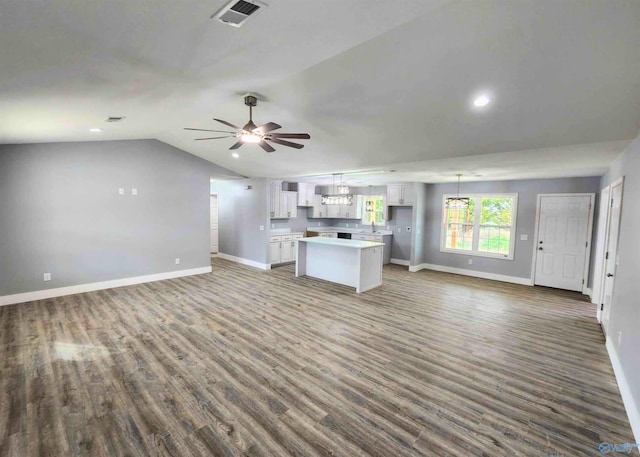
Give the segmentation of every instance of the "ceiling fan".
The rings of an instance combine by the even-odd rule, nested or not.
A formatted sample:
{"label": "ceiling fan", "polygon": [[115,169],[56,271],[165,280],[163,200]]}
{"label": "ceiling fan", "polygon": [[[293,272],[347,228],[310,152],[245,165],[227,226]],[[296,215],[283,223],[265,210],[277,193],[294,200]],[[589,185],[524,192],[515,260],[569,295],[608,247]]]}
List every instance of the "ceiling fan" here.
{"label": "ceiling fan", "polygon": [[249,106],[250,114],[250,120],[241,128],[229,122],[219,119],[213,119],[237,131],[229,131],[189,128],[185,128],[185,130],[225,133],[229,135],[215,137],[201,138],[194,139],[197,141],[237,137],[238,141],[230,147],[231,150],[240,148],[244,143],[253,143],[257,144],[264,150],[269,153],[276,150],[266,141],[289,147],[300,149],[305,145],[284,140],[287,139],[310,139],[310,135],[305,133],[271,133],[282,127],[272,121],[260,126],[256,126],[252,119],[252,108],[257,105],[257,97],[248,94],[244,98],[245,105]]}

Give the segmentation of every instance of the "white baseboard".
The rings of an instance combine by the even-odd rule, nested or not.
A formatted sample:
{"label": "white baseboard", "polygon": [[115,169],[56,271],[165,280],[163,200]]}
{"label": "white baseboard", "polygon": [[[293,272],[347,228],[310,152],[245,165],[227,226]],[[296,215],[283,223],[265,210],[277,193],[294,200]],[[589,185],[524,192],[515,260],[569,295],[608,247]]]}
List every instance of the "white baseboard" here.
{"label": "white baseboard", "polygon": [[141,276],[77,285],[36,291],[4,296],[0,296],[0,306],[15,304],[76,294],[119,287],[164,280],[187,276],[209,273],[212,271],[211,266],[205,267]]}
{"label": "white baseboard", "polygon": [[465,269],[423,263],[423,264],[408,267],[410,272],[416,272],[420,270],[425,269],[474,277],[498,281],[531,286],[531,279],[527,278],[515,277]]}
{"label": "white baseboard", "polygon": [[391,264],[395,264],[404,266],[408,266],[410,265],[410,261],[409,260],[397,259],[391,258],[390,261]]}
{"label": "white baseboard", "polygon": [[616,350],[610,338],[607,337],[606,346],[622,398],[636,443],[640,443],[640,405],[634,399],[628,381],[625,376]]}
{"label": "white baseboard", "polygon": [[584,288],[583,290],[583,294],[588,296],[591,300],[592,294],[592,289],[590,288]]}
{"label": "white baseboard", "polygon": [[272,268],[270,264],[265,264],[247,259],[242,258],[222,253],[218,252],[217,257],[227,260],[245,265],[264,270],[268,270]]}

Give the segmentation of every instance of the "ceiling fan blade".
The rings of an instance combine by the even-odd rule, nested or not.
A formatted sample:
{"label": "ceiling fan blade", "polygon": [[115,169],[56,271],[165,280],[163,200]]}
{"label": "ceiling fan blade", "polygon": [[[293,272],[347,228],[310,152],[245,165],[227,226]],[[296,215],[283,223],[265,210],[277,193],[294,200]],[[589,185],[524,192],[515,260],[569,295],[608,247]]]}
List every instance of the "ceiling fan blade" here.
{"label": "ceiling fan blade", "polygon": [[239,130],[240,128],[226,121],[214,118],[215,121],[222,123],[234,129]]}
{"label": "ceiling fan blade", "polygon": [[252,130],[255,132],[259,131],[260,133],[264,134],[274,130],[282,128],[280,125],[273,122],[269,122]]}
{"label": "ceiling fan blade", "polygon": [[268,153],[273,152],[276,150],[268,144],[263,140],[257,143],[257,144]]}
{"label": "ceiling fan blade", "polygon": [[218,139],[234,137],[236,135],[230,135],[226,136],[213,137],[205,138],[198,138],[194,139],[197,141],[206,140]]}
{"label": "ceiling fan blade", "polygon": [[272,133],[268,135],[274,138],[280,138],[299,139],[310,139],[310,135],[305,133]]}
{"label": "ceiling fan blade", "polygon": [[300,149],[304,147],[304,145],[287,141],[275,138],[272,138],[267,140],[284,146],[292,147],[298,149]]}
{"label": "ceiling fan blade", "polygon": [[231,150],[240,148],[243,144],[244,144],[242,140],[241,140],[237,142],[229,148]]}
{"label": "ceiling fan blade", "polygon": [[188,128],[184,128],[184,130],[197,131],[215,132],[220,133],[230,133],[234,134],[237,132],[227,131],[214,130],[206,129]]}

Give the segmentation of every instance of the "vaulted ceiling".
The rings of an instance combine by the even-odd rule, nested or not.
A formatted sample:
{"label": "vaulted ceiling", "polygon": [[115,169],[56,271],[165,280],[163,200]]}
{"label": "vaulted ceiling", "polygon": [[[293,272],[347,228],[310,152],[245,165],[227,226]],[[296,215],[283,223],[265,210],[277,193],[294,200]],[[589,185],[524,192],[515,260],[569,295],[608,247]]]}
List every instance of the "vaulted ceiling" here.
{"label": "vaulted ceiling", "polygon": [[[315,175],[358,170],[357,180],[372,183],[406,180],[434,182],[448,181],[459,171],[476,179],[500,179],[600,175],[640,130],[640,3],[636,0],[387,0],[267,0],[269,7],[238,30],[208,18],[226,2],[219,0],[139,0],[80,1],[10,0],[0,3],[0,143],[156,138],[247,176],[290,177],[323,180]],[[196,142],[198,135],[184,131],[183,127],[218,129],[213,116],[241,125],[249,118],[241,96],[249,91],[258,94],[260,100],[253,116],[257,124],[275,120],[288,132],[309,132],[312,138],[301,151],[280,147],[269,155],[253,144],[241,147],[238,160],[230,155],[231,139]],[[482,110],[474,108],[471,101],[479,94],[488,94],[492,102]],[[122,123],[105,124],[107,116],[127,116]],[[89,133],[94,126],[104,129],[101,133]]]}

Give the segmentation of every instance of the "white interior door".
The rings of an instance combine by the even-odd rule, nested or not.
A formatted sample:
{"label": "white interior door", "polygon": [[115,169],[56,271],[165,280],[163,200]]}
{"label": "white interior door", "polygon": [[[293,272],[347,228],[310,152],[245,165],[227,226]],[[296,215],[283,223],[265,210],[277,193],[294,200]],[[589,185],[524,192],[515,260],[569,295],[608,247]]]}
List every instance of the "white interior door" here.
{"label": "white interior door", "polygon": [[534,283],[538,285],[582,292],[586,258],[587,256],[589,226],[592,196],[579,195],[573,196],[568,194],[559,196],[540,196],[540,204],[535,279]]}
{"label": "white interior door", "polygon": [[618,263],[618,243],[623,191],[623,182],[619,181],[611,186],[611,194],[609,223],[607,239],[607,247],[605,255],[604,282],[601,321],[603,330],[607,335],[610,314],[613,303],[613,296],[616,270]]}
{"label": "white interior door", "polygon": [[610,205],[610,186],[608,186],[600,191],[600,208],[598,220],[598,227],[595,252],[592,298],[592,303],[597,304],[597,318],[600,323],[601,319],[601,306],[603,302],[604,267],[609,219],[610,213],[609,209]]}
{"label": "white interior door", "polygon": [[210,253],[218,253],[218,199],[217,195],[211,195],[210,198]]}

